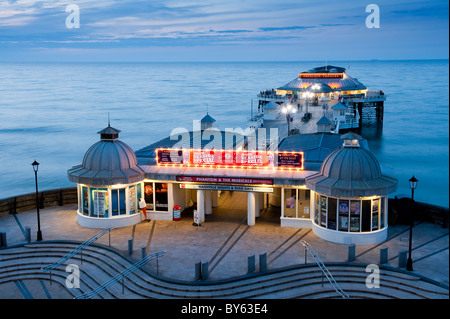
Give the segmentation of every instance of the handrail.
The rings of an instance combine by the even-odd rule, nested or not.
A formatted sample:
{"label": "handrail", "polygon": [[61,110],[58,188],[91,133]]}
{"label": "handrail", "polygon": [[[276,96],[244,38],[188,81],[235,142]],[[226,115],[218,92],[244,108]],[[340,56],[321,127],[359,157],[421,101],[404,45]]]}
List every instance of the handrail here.
{"label": "handrail", "polygon": [[103,284],[99,286],[90,292],[79,295],[73,299],[89,299],[93,297],[106,290],[110,286],[122,279],[122,280],[137,269],[144,265],[149,261],[160,257],[166,253],[165,251],[162,251],[150,254],[140,260],[128,268],[124,270]]}
{"label": "handrail", "polygon": [[42,267],[41,270],[46,271],[50,271],[55,268],[57,267],[76,254],[84,248],[88,246],[98,239],[100,238],[108,232],[110,233],[110,232],[116,228],[116,226],[112,226],[112,227],[105,229],[104,229],[81,244],[55,262],[46,266]]}
{"label": "handrail", "polygon": [[332,286],[339,295],[343,298],[349,298],[349,297],[342,289],[337,283],[334,278],[324,264],[315,251],[311,245],[304,240],[301,240],[302,245],[307,249],[313,258],[316,262],[322,272],[326,277]]}

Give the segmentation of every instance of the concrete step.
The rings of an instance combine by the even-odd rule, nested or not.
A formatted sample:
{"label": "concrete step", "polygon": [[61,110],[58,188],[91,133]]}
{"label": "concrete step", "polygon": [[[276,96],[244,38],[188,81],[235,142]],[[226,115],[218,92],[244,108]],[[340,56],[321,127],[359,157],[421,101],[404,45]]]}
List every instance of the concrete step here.
{"label": "concrete step", "polygon": [[[198,285],[184,284],[159,279],[140,269],[128,276],[125,280],[125,293],[122,293],[122,283],[117,283],[111,286],[108,291],[100,294],[99,298],[332,298],[339,297],[333,289],[328,294],[322,285],[322,275],[317,265],[312,264],[277,272],[269,272],[264,275],[251,278],[241,278],[223,283]],[[388,269],[381,269],[380,274],[381,288],[371,291],[364,285],[368,274],[363,266],[329,265],[328,268],[338,283],[349,295],[353,293],[362,298],[411,298],[448,298],[448,291],[414,276]],[[15,280],[27,280],[36,282],[49,279],[49,274],[40,270],[41,266],[54,262],[79,245],[75,243],[38,243],[0,251],[0,260],[2,267],[0,273],[0,285],[10,284]],[[57,280],[59,285],[63,285],[68,274],[64,270],[67,263],[74,263],[79,265],[82,272],[80,279],[86,287],[83,291],[88,292],[109,280],[123,270],[132,265],[130,261],[119,254],[101,246],[89,246],[83,250],[83,265],[81,265],[81,255],[75,255],[63,265],[52,271],[52,280]],[[332,287],[325,279],[325,285]]]}

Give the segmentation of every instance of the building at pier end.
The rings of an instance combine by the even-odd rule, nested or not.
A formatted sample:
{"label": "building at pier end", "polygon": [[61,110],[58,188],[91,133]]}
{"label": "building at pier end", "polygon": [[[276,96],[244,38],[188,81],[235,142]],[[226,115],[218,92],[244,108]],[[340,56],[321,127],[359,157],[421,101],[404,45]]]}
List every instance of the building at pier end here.
{"label": "building at pier end", "polygon": [[145,199],[147,216],[154,220],[178,220],[185,217],[182,212],[194,209],[194,222],[200,224],[208,222],[208,217],[220,208],[220,198],[232,192],[241,194],[240,201],[234,204],[242,210],[249,226],[257,224],[261,213],[269,209],[278,215],[280,227],[309,228],[319,237],[335,243],[376,244],[386,239],[388,226],[388,195],[396,190],[398,180],[387,174],[369,149],[367,140],[354,133],[341,135],[324,132],[288,136],[278,143],[276,149],[255,146],[267,145],[253,137],[266,134],[254,134],[250,136],[243,132],[220,130],[215,127],[215,120],[208,114],[193,131],[182,130],[135,152],[118,139],[118,130],[109,127],[99,132],[102,139],[87,150],[81,165],[76,166],[68,171],[69,179],[78,184],[78,221],[81,226],[92,228],[121,227],[139,223],[143,218],[138,204],[139,198]]}

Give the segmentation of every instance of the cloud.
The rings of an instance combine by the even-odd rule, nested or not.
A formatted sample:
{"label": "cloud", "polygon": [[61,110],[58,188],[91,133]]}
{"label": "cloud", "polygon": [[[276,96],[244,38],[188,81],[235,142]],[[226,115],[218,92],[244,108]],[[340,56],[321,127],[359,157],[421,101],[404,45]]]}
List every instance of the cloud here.
{"label": "cloud", "polygon": [[37,19],[35,17],[31,16],[20,16],[18,17],[0,18],[0,27],[5,27],[20,26],[24,26],[30,24],[33,20]]}
{"label": "cloud", "polygon": [[[267,50],[273,47],[273,51],[307,46],[310,51],[319,50],[323,43],[327,48],[330,43],[341,45],[341,50],[364,51],[356,44],[371,38],[371,43],[377,43],[376,51],[385,49],[394,54],[399,38],[407,45],[419,47],[421,42],[436,43],[436,47],[448,45],[448,40],[437,39],[437,35],[448,34],[448,3],[440,0],[405,3],[401,0],[379,0],[382,27],[376,31],[365,28],[365,4],[357,1],[339,2],[328,0],[317,2],[302,0],[188,0],[46,0],[0,0],[0,40],[2,47],[0,58],[6,54],[8,48],[16,49],[37,47],[55,49],[64,47],[68,50],[85,49],[86,55],[98,49],[113,48],[133,50],[146,47],[199,47],[203,48],[225,46],[229,49],[233,45],[244,53],[246,47],[266,45]],[[79,5],[81,22],[80,29],[66,29],[65,22],[67,15],[65,8],[70,2]],[[432,27],[437,29],[432,33],[421,31]]]}
{"label": "cloud", "polygon": [[287,26],[285,27],[263,27],[259,28],[259,30],[264,31],[277,31],[294,30],[303,30],[308,29],[315,28],[315,26]]}

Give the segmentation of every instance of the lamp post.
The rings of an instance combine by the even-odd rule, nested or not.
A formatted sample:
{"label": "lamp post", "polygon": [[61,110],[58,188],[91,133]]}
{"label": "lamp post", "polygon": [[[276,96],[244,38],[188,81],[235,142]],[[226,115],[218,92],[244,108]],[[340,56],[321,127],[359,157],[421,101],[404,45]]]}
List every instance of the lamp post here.
{"label": "lamp post", "polygon": [[39,166],[39,163],[35,160],[32,164],[33,170],[35,174],[36,195],[36,200],[37,218],[38,227],[37,236],[37,240],[40,241],[42,240],[42,234],[40,228],[40,221],[39,206],[38,189],[37,174]]}
{"label": "lamp post", "polygon": [[283,107],[282,109],[282,113],[285,114],[286,114],[286,118],[288,127],[288,137],[290,134],[290,120],[291,114],[292,114],[296,113],[296,109],[291,106],[293,105],[289,104],[288,105]]}
{"label": "lamp post", "polygon": [[[411,254],[412,248],[412,239],[413,217],[413,210],[411,211],[410,222],[410,226],[409,245],[409,255],[407,261],[406,269],[409,271],[413,271],[413,266]],[[413,209],[414,207],[414,191],[417,186],[418,180],[413,176],[410,180],[409,178],[409,183],[412,193],[411,197],[412,201]]]}

